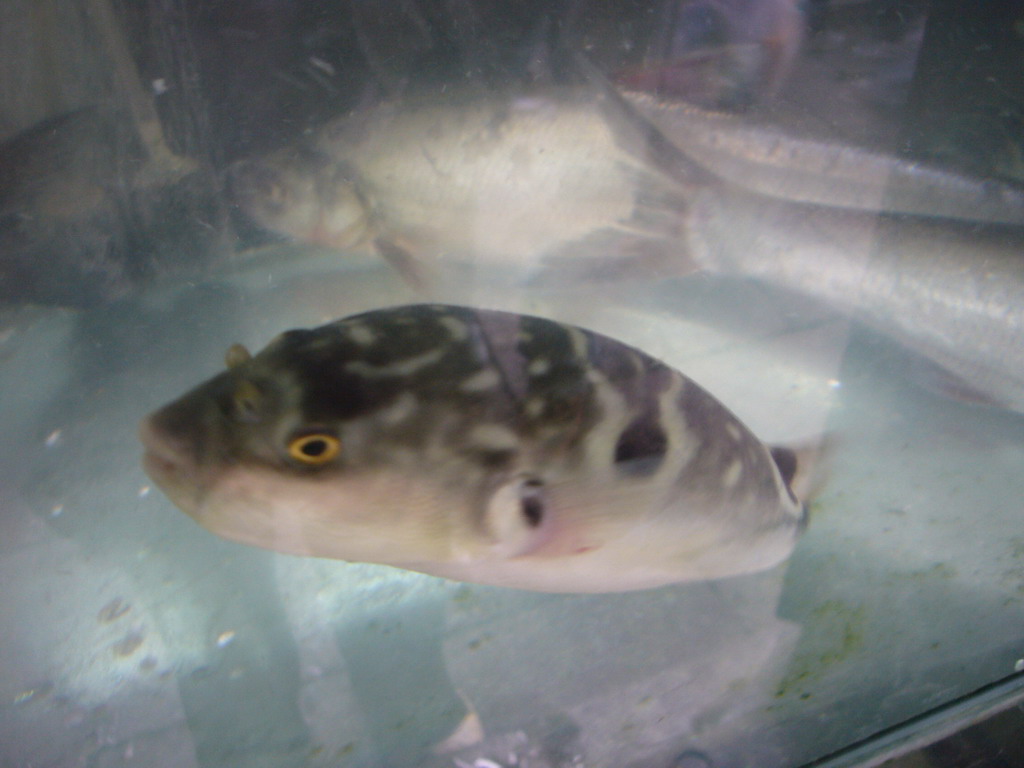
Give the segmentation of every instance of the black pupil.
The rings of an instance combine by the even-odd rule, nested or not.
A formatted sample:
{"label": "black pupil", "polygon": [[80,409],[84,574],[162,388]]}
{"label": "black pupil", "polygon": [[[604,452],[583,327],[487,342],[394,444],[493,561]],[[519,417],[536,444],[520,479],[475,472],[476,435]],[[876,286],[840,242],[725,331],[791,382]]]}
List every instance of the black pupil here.
{"label": "black pupil", "polygon": [[314,458],[323,455],[327,448],[327,442],[321,438],[313,438],[305,442],[302,446],[301,450],[304,455]]}

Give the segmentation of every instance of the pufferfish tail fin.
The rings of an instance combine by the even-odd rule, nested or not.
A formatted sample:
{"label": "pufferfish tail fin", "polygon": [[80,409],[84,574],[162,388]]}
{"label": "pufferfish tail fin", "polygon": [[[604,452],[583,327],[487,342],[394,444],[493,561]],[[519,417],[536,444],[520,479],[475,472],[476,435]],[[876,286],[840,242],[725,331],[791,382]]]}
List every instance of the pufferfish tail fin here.
{"label": "pufferfish tail fin", "polygon": [[808,439],[792,445],[769,446],[769,450],[784,482],[792,494],[801,504],[804,511],[801,523],[805,528],[808,524],[810,507],[825,490],[838,441],[834,434],[826,433],[818,437]]}

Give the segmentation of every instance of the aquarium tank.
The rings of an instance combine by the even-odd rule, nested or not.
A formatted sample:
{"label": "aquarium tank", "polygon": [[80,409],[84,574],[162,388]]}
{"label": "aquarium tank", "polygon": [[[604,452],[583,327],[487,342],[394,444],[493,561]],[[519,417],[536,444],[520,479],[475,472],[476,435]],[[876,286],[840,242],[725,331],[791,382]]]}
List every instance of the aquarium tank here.
{"label": "aquarium tank", "polygon": [[770,768],[1024,766],[1024,71],[1024,11],[1019,4],[902,0],[5,0],[0,18],[0,765],[16,768]]}

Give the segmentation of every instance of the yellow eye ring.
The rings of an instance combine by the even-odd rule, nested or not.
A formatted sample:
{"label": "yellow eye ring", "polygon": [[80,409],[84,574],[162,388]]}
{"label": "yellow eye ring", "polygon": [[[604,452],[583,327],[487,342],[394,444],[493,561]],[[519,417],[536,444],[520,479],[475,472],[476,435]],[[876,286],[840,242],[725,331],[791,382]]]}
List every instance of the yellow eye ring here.
{"label": "yellow eye ring", "polygon": [[313,466],[325,464],[335,458],[340,453],[341,445],[339,438],[327,433],[316,432],[298,436],[292,439],[288,446],[289,455],[294,459],[304,464]]}

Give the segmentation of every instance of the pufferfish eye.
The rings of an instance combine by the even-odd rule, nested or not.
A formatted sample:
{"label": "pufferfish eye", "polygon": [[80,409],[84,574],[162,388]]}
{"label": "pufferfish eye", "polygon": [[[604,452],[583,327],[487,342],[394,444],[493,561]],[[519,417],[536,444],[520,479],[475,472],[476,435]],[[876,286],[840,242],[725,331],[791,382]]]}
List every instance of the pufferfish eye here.
{"label": "pufferfish eye", "polygon": [[340,440],[332,434],[323,432],[315,432],[298,435],[290,441],[288,448],[289,455],[294,459],[306,465],[315,466],[324,464],[332,460],[339,454],[341,447]]}

